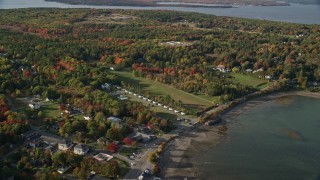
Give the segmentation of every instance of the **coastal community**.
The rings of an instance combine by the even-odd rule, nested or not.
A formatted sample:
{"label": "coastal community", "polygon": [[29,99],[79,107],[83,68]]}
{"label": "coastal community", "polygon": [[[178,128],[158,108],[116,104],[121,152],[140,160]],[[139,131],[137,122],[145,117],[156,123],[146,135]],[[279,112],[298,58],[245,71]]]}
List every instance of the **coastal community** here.
{"label": "coastal community", "polygon": [[[72,137],[66,138],[57,134],[62,126],[59,121],[48,126],[34,127],[21,135],[24,141],[24,146],[31,152],[36,149],[41,149],[46,153],[53,155],[60,152],[65,153],[72,153],[77,156],[88,157],[92,158],[102,163],[115,159],[121,163],[126,163],[132,172],[128,171],[124,178],[133,179],[159,179],[160,171],[160,167],[154,165],[156,161],[151,158],[150,154],[159,151],[159,147],[163,147],[167,143],[177,136],[180,133],[157,134],[153,133],[150,125],[134,127],[131,133],[121,141],[115,141],[109,138],[103,137],[98,138],[95,142],[88,143],[76,140]],[[186,129],[185,125],[192,127],[192,122],[196,124],[197,120],[189,120],[194,116],[189,116],[185,113],[167,106],[125,89],[117,85],[113,85],[108,83],[103,83],[100,88],[107,93],[113,94],[113,96],[121,101],[128,101],[137,98],[142,100],[149,106],[157,106],[173,114],[178,115],[177,122],[187,122],[189,123],[179,125],[180,132]],[[33,97],[25,98],[21,98],[20,102],[27,104],[29,109],[33,111],[40,111],[56,102],[48,98],[42,99],[40,95],[34,95]],[[82,108],[77,108],[73,107],[69,104],[59,104],[60,117],[67,116],[76,116],[81,117],[86,121],[94,121],[94,117],[87,115]],[[57,172],[67,178],[69,177],[68,173],[74,168],[72,163],[64,163],[57,167]],[[112,124],[111,126],[121,129],[125,124],[121,118],[113,116],[109,116],[104,119]],[[91,170],[87,178],[101,177],[95,171]],[[15,150],[16,147],[12,146],[11,149]],[[106,146],[106,149],[100,148]],[[121,175],[117,174],[117,177]],[[22,107],[19,108],[28,108]]]}
{"label": "coastal community", "polygon": [[[193,179],[197,177],[192,164],[183,163],[190,158],[184,152],[201,135],[202,139],[221,137],[213,140],[215,143],[227,136],[228,126],[225,114],[253,99],[280,92],[292,91],[299,92],[306,91],[312,94],[320,93],[319,26],[284,23],[215,16],[186,12],[91,9],[69,9],[38,9],[0,10],[0,43],[0,179],[150,179],[154,180],[167,179]],[[212,135],[208,129],[215,131]]]}

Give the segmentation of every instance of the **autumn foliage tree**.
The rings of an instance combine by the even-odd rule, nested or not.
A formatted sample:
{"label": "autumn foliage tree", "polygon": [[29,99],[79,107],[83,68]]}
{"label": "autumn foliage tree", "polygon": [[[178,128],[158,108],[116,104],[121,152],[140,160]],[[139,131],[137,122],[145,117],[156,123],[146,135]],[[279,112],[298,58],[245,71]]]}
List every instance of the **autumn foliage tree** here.
{"label": "autumn foliage tree", "polygon": [[114,153],[118,150],[118,146],[115,142],[111,142],[110,144],[109,142],[108,149],[109,151],[113,153]]}
{"label": "autumn foliage tree", "polygon": [[128,137],[127,137],[123,139],[123,142],[127,145],[132,145],[132,139]]}

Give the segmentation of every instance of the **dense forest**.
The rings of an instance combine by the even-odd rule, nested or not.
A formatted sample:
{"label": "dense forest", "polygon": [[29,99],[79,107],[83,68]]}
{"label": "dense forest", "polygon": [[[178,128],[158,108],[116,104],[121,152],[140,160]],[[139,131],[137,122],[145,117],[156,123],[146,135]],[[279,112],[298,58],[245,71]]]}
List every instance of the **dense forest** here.
{"label": "dense forest", "polygon": [[[225,102],[246,95],[259,89],[249,84],[238,82],[235,78],[238,74],[255,79],[273,82],[283,87],[293,86],[300,88],[309,88],[316,91],[320,78],[320,26],[253,20],[169,11],[104,10],[82,9],[21,9],[17,10],[0,10],[0,139],[1,143],[0,154],[8,152],[11,146],[21,142],[21,134],[30,129],[30,122],[41,119],[47,127],[59,122],[60,128],[58,134],[64,137],[72,137],[80,142],[89,142],[100,137],[105,137],[113,141],[121,141],[137,126],[145,126],[157,133],[165,133],[175,128],[172,120],[159,117],[147,107],[137,102],[121,101],[110,93],[100,88],[105,83],[120,86],[142,94],[151,99],[176,107],[179,111],[193,114],[208,107],[195,107],[175,99],[175,97],[154,95],[144,91],[140,85],[124,80],[116,72],[131,72],[130,78],[142,78],[178,89],[186,93],[208,98],[216,98],[212,104]],[[49,173],[38,170],[44,165],[48,167],[62,165],[67,160],[61,160],[60,155],[50,156],[46,153],[33,152],[34,156],[39,156],[42,163],[31,161],[25,156],[14,157],[19,162],[19,167],[13,167],[7,162],[1,162],[0,177],[9,178],[13,173],[18,177],[48,177]],[[90,121],[81,120],[64,114],[61,118],[51,117],[40,110],[22,109],[18,111],[11,105],[17,103],[16,99],[34,96],[38,95],[43,99],[47,98],[57,104],[58,112],[67,110],[68,106],[79,109],[94,120]],[[74,173],[82,177],[86,168],[86,162],[91,163],[91,159],[72,161],[77,168]],[[109,116],[121,117],[126,123],[120,127],[105,119]],[[103,172],[106,176],[113,177],[113,172]],[[113,166],[118,172],[116,164],[108,163],[104,166]],[[10,169],[9,174],[3,174],[3,169]],[[75,160],[76,156],[69,158]],[[24,155],[29,153],[22,151]]]}

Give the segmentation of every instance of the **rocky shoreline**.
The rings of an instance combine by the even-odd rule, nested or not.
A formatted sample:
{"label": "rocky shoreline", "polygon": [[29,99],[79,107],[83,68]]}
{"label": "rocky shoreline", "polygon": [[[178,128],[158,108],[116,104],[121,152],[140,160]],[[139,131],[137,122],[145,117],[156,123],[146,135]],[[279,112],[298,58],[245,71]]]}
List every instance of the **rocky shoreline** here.
{"label": "rocky shoreline", "polygon": [[160,159],[160,162],[162,170],[162,177],[165,179],[199,179],[200,172],[197,169],[195,164],[193,164],[191,157],[196,153],[204,153],[210,149],[213,148],[226,139],[227,137],[221,130],[224,124],[229,122],[233,120],[240,115],[245,111],[265,102],[288,96],[303,96],[307,97],[320,98],[320,94],[311,92],[299,91],[294,91],[290,92],[283,92],[273,93],[268,95],[264,95],[247,101],[240,104],[234,107],[230,110],[220,114],[222,121],[219,125],[213,126],[206,126],[202,125],[184,134],[184,135],[173,140],[167,145]]}

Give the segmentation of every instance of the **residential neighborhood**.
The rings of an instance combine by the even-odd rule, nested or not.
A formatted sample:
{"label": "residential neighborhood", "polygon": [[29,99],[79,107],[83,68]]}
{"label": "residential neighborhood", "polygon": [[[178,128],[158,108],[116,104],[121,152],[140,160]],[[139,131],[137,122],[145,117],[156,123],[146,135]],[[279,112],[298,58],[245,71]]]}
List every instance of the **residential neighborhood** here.
{"label": "residential neighborhood", "polygon": [[[172,179],[314,179],[319,176],[320,159],[316,154],[320,149],[317,136],[318,130],[317,108],[320,89],[320,26],[306,21],[295,23],[297,19],[313,19],[305,15],[316,9],[312,1],[295,4],[291,2],[237,2],[225,2],[220,6],[186,2],[142,2],[125,0],[105,2],[98,0],[44,0],[40,2],[12,0],[5,0],[0,6],[0,179],[9,180],[119,179],[145,179],[149,180]],[[245,11],[256,19],[210,15],[217,12]],[[291,21],[278,17],[275,12],[285,13],[286,17],[292,14],[302,16]],[[266,10],[283,23],[259,17]],[[116,9],[129,4],[135,8]],[[34,8],[25,8],[30,2]],[[106,2],[107,8],[98,7]],[[159,10],[150,10],[159,5]],[[169,12],[165,6],[172,8]]]}

